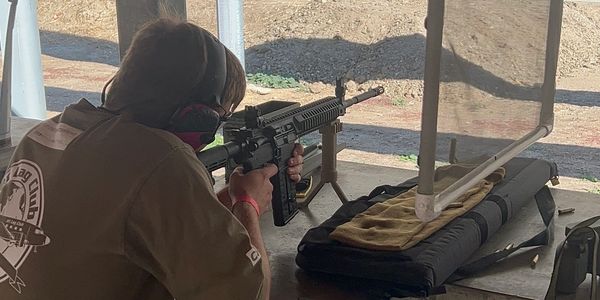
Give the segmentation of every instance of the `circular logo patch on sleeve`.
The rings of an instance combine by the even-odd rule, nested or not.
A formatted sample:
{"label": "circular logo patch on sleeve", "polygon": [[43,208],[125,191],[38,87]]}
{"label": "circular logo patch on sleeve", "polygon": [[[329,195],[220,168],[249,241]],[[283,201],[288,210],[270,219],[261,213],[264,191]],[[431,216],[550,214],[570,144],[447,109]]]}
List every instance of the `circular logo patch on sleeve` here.
{"label": "circular logo patch on sleeve", "polygon": [[25,261],[32,250],[37,247],[46,245],[50,243],[50,239],[44,232],[41,227],[44,209],[43,179],[41,170],[37,164],[28,160],[19,160],[11,165],[6,171],[5,175],[0,184],[0,284],[6,281],[19,293],[26,284],[18,275],[18,270]]}

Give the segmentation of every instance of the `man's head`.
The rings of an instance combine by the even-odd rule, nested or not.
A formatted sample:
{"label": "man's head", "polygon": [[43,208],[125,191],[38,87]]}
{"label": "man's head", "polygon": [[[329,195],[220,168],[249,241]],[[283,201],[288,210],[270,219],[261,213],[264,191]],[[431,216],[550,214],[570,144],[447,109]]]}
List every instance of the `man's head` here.
{"label": "man's head", "polygon": [[[243,69],[236,57],[211,34],[205,30],[193,24],[169,19],[160,19],[146,25],[136,33],[119,70],[115,75],[106,96],[104,107],[109,110],[129,114],[139,123],[156,128],[168,128],[175,112],[193,103],[201,103],[213,109],[222,116],[233,111],[244,97],[246,83]],[[220,73],[225,77],[221,87],[215,87],[219,81],[214,77]],[[218,102],[214,96],[221,98]]]}

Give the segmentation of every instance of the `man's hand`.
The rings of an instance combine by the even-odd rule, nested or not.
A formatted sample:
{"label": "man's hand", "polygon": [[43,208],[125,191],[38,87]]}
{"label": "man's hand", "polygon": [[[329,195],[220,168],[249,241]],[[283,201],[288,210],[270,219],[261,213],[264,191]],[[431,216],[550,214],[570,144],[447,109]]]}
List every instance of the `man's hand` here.
{"label": "man's hand", "polygon": [[[303,166],[303,160],[304,149],[301,144],[296,144],[293,153],[292,157],[288,161],[288,170],[287,172],[290,179],[296,183],[301,180],[301,173]],[[229,210],[232,210],[232,201],[229,193],[230,191],[229,186],[227,186],[217,193],[219,201],[225,205]]]}
{"label": "man's hand", "polygon": [[240,197],[246,195],[251,197],[257,202],[261,216],[265,212],[270,210],[271,206],[272,195],[273,187],[269,179],[276,174],[278,170],[276,166],[272,164],[265,165],[265,167],[251,171],[245,174],[243,172],[243,168],[239,167],[234,170],[230,177],[229,186],[229,194],[235,204],[236,197]]}
{"label": "man's hand", "polygon": [[301,180],[301,173],[303,165],[303,159],[304,149],[301,144],[297,143],[294,148],[292,157],[288,160],[288,170],[287,172],[291,180],[297,183]]}

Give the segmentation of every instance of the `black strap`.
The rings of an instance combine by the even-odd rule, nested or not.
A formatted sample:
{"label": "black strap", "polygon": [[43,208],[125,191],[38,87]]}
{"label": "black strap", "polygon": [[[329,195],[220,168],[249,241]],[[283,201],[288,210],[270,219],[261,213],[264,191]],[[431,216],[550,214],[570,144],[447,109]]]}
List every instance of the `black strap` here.
{"label": "black strap", "polygon": [[593,251],[593,258],[591,263],[592,267],[592,283],[590,295],[590,299],[597,300],[597,275],[597,260],[598,252],[600,245],[600,237],[597,231],[590,226],[599,220],[600,220],[600,216],[596,216],[581,222],[572,228],[570,232],[567,235],[564,242],[560,244],[558,254],[555,258],[553,272],[552,271],[551,281],[544,300],[556,300],[556,291],[558,280],[559,268],[561,264],[564,251],[564,247],[568,239],[577,232],[591,231],[594,243],[592,251]]}
{"label": "black strap", "polygon": [[551,193],[548,187],[545,186],[535,194],[535,198],[537,206],[544,223],[545,227],[543,230],[534,236],[518,245],[508,249],[504,249],[494,253],[490,254],[470,263],[464,265],[455,271],[455,273],[445,282],[450,283],[472,276],[477,273],[486,269],[493,264],[501,260],[506,258],[513,253],[523,248],[542,246],[549,244],[553,235],[553,220],[556,206]]}
{"label": "black strap", "polygon": [[463,214],[463,218],[469,218],[475,221],[478,225],[481,234],[480,245],[484,244],[488,237],[488,225],[486,219],[480,213],[473,211],[471,211],[464,215]]}
{"label": "black strap", "polygon": [[505,199],[497,195],[491,195],[485,199],[493,202],[497,204],[501,211],[502,217],[502,224],[506,223],[508,219],[508,208]]}

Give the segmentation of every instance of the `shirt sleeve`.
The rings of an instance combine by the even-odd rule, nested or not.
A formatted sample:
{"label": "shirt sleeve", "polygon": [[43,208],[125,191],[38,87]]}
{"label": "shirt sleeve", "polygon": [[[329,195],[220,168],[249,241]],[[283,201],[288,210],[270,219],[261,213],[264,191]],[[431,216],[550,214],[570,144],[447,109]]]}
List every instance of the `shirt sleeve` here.
{"label": "shirt sleeve", "polygon": [[218,201],[212,186],[208,173],[192,152],[184,149],[176,149],[165,158],[146,180],[131,207],[125,230],[125,253],[130,260],[150,273],[166,287],[177,300],[194,299],[262,299],[264,280],[260,254],[251,244],[247,232],[240,222]]}

